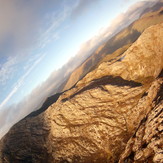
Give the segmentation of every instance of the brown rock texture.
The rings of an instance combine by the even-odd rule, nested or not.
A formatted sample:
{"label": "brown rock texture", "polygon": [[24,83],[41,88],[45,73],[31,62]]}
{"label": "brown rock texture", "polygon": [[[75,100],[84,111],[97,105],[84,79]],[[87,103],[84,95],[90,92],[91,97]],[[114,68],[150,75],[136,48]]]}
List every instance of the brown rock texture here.
{"label": "brown rock texture", "polygon": [[3,163],[20,163],[24,162],[35,163],[67,163],[100,163],[125,162],[126,159],[129,162],[139,161],[150,162],[151,160],[154,162],[163,161],[161,157],[161,148],[162,142],[161,137],[162,125],[161,127],[162,94],[158,96],[163,80],[160,74],[163,68],[163,24],[158,24],[147,29],[139,38],[123,55],[123,60],[115,60],[115,62],[103,62],[94,70],[85,76],[82,80],[78,82],[74,88],[61,95],[57,102],[53,104],[43,113],[38,116],[31,118],[29,117],[16,124],[1,141],[0,148],[0,161]]}
{"label": "brown rock texture", "polygon": [[130,139],[127,144],[124,152],[121,156],[119,163],[123,163],[124,162],[128,163],[132,162],[136,163],[151,162],[162,163],[163,161],[163,112],[163,84],[158,92],[157,96],[154,101],[152,110],[148,113],[146,117],[144,117],[135,133]]}
{"label": "brown rock texture", "polygon": [[47,152],[46,145],[45,147],[46,139],[47,135],[48,137],[48,130],[47,130],[45,125],[44,124],[44,120],[42,116],[38,116],[40,117],[28,118],[23,120],[18,123],[14,126],[12,128],[6,136],[7,137],[2,138],[2,139],[0,143],[0,162],[3,163],[38,163],[46,163],[47,158],[50,159],[50,157]]}

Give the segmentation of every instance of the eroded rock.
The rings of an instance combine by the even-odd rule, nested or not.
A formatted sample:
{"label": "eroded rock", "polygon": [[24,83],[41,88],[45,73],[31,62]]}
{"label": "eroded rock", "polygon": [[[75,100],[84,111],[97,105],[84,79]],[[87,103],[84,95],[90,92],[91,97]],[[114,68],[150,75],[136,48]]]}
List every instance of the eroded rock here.
{"label": "eroded rock", "polygon": [[153,103],[153,107],[151,111],[144,117],[134,135],[131,137],[126,146],[126,148],[119,161],[119,163],[123,163],[124,162],[128,163],[132,162],[136,163],[141,162],[139,163],[148,161],[149,162],[162,163],[163,161],[163,112],[163,85],[162,85]]}
{"label": "eroded rock", "polygon": [[[153,150],[147,149],[144,157],[141,151],[143,144],[141,144],[142,139],[138,137],[134,138],[132,137],[136,130],[136,134],[144,136],[144,139],[149,145],[148,140],[151,135],[155,134],[152,129],[161,131],[161,126],[156,125],[157,118],[152,119],[162,106],[161,101],[156,104],[156,99],[160,88],[162,84],[162,76],[158,77],[163,67],[163,49],[162,45],[163,39],[163,24],[159,24],[151,27],[144,32],[140,37],[123,55],[123,60],[116,61],[111,63],[107,62],[100,64],[98,68],[88,74],[72,89],[61,95],[57,102],[53,104],[43,113],[36,117],[25,119],[14,126],[5,137],[1,140],[0,157],[2,163],[41,162],[52,162],[59,163],[63,162],[82,163],[86,163],[97,162],[101,163],[110,162],[117,162],[121,154],[126,147],[125,153],[121,157],[120,161],[122,162],[130,156],[134,151],[134,158],[130,159],[140,160],[141,156],[147,159],[152,155],[155,162],[160,161],[160,155],[153,155]],[[159,142],[154,140],[150,147],[154,146]],[[142,123],[143,118],[147,116],[147,120]],[[140,142],[140,146],[138,146],[136,142]],[[152,124],[156,127],[151,128]],[[145,124],[146,128],[144,129]]]}

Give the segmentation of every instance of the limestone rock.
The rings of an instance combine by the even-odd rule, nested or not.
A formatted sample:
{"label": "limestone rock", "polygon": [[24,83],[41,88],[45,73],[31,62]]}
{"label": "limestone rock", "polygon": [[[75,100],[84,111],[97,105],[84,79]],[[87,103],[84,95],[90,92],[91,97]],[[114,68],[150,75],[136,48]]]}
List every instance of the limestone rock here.
{"label": "limestone rock", "polygon": [[133,136],[131,137],[126,146],[126,148],[119,161],[119,163],[123,163],[124,162],[128,163],[132,162],[136,163],[141,162],[139,163],[148,161],[149,162],[162,163],[163,161],[163,132],[162,134],[163,128],[163,84],[160,89],[154,102],[154,106],[147,116],[143,118],[137,130]]}
{"label": "limestone rock", "polygon": [[[66,162],[71,163],[89,163],[94,162],[98,163],[117,162],[124,149],[126,148],[125,152],[121,157],[120,161],[123,162],[131,153],[135,153],[134,158],[130,159],[138,160],[142,158],[148,159],[151,155],[156,163],[161,160],[161,155],[156,153],[158,148],[160,151],[161,139],[155,138],[151,138],[154,134],[161,136],[162,125],[157,125],[157,120],[161,121],[161,114],[157,115],[162,107],[161,101],[157,97],[163,81],[161,76],[158,77],[163,67],[163,49],[162,45],[163,39],[163,24],[158,24],[147,29],[133,45],[123,54],[124,59],[119,61],[101,63],[98,68],[88,74],[72,89],[61,95],[57,102],[51,105],[44,113],[32,118],[29,117],[21,121],[13,127],[5,137],[1,140],[0,159],[1,163],[19,163],[23,162],[38,163],[62,163]],[[143,154],[142,136],[145,143],[149,146]],[[136,130],[136,138],[132,137]],[[148,119],[142,122],[145,116]]]}

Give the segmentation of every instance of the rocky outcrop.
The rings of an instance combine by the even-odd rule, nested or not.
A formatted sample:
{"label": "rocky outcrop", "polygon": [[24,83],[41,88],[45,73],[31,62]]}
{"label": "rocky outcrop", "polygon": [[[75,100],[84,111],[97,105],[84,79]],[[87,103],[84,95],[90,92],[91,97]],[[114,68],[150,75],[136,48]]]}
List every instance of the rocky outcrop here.
{"label": "rocky outcrop", "polygon": [[162,163],[163,161],[163,132],[162,134],[163,128],[163,85],[162,85],[153,103],[153,107],[151,111],[143,118],[138,128],[134,134],[130,139],[127,144],[124,152],[121,157],[119,161],[119,163],[128,162],[135,162],[133,163],[142,162],[147,162],[145,161],[151,162]]}
{"label": "rocky outcrop", "polygon": [[46,159],[50,159],[50,155],[47,153],[47,149],[45,145],[46,143],[46,139],[49,133],[44,123],[44,117],[42,116],[37,116],[39,117],[27,118],[25,119],[16,124],[9,132],[1,141],[0,146],[0,162],[3,163],[38,163],[36,162],[42,163],[46,163]]}
{"label": "rocky outcrop", "polygon": [[78,163],[89,163],[94,162],[98,163],[113,162],[118,162],[120,157],[120,162],[126,161],[131,162],[139,160],[152,160],[154,163],[160,161],[161,157],[160,153],[162,152],[160,147],[161,137],[161,109],[162,111],[161,97],[158,96],[163,80],[159,75],[163,67],[163,24],[159,24],[148,28],[139,38],[123,55],[123,59],[113,62],[103,62],[94,70],[85,76],[82,80],[78,82],[74,88],[61,95],[56,103],[52,104],[45,112],[35,117],[29,117],[16,124],[1,141],[0,156],[1,163],[19,163],[23,162],[38,163],[46,163],[50,162],[61,163],[67,162]]}

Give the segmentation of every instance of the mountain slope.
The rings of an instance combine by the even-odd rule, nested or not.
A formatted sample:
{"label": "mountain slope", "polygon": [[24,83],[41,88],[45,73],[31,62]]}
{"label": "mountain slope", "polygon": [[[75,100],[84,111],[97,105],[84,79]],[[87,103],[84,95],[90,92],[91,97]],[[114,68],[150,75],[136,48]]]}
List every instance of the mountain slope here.
{"label": "mountain slope", "polygon": [[[76,69],[74,70],[68,79],[62,91],[66,90],[70,88],[86,75],[89,72],[95,68],[98,64],[102,62],[104,57],[109,60],[115,59],[115,57],[122,55],[128,48],[133,42],[135,42],[144,30],[152,25],[154,25],[162,22],[163,18],[163,14],[161,14],[163,10],[162,6],[163,2],[159,2],[161,3],[158,3],[154,6],[148,9],[148,12],[144,10],[144,14],[142,14],[140,18],[121,31],[104,43],[94,51],[88,59],[84,62]],[[121,49],[121,51],[114,53],[119,49]]]}
{"label": "mountain slope", "polygon": [[[58,163],[68,162],[77,163],[87,163],[94,162],[98,163],[113,162],[117,162],[121,156],[122,163],[130,154],[129,153],[120,156],[125,148],[128,141],[134,134],[142,123],[142,120],[151,112],[153,108],[162,109],[161,107],[157,107],[160,103],[158,93],[163,82],[163,78],[160,74],[163,68],[163,48],[162,44],[163,40],[163,24],[159,24],[146,29],[135,43],[131,45],[127,51],[123,54],[124,58],[121,60],[115,60],[114,62],[106,61],[102,63],[94,70],[86,75],[82,80],[77,83],[75,87],[64,93],[60,96],[56,103],[52,104],[45,112],[34,117],[29,117],[21,121],[11,128],[10,132],[0,141],[0,162],[5,163],[20,163],[25,162],[36,163],[51,163],[53,162]],[[150,157],[155,163],[157,160]]]}

